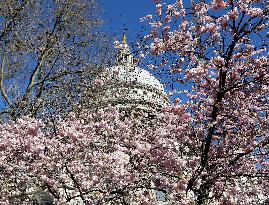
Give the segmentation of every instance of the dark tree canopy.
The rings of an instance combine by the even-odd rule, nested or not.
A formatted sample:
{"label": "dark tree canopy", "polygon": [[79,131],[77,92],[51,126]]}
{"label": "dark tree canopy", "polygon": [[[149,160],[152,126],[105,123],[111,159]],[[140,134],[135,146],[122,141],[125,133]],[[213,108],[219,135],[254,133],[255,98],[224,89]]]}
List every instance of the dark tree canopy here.
{"label": "dark tree canopy", "polygon": [[0,4],[0,45],[1,49],[0,58],[1,63],[0,76],[0,87],[1,95],[0,100],[1,114],[8,118],[16,119],[17,117],[27,113],[35,116],[45,111],[56,112],[62,112],[79,98],[73,93],[78,91],[82,85],[87,85],[91,75],[98,70],[99,67],[109,61],[107,56],[108,42],[107,38],[101,33],[100,29],[102,21],[98,6],[95,0],[3,0]]}

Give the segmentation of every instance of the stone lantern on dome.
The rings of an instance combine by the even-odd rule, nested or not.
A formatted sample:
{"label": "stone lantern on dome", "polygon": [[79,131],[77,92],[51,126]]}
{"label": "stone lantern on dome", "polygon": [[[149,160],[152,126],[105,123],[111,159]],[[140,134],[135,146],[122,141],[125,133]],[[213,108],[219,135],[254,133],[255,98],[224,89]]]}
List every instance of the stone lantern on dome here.
{"label": "stone lantern on dome", "polygon": [[126,39],[126,35],[124,34],[122,38],[122,47],[116,55],[116,61],[117,65],[126,65],[130,66],[134,65],[133,58],[133,56],[129,47],[127,44]]}

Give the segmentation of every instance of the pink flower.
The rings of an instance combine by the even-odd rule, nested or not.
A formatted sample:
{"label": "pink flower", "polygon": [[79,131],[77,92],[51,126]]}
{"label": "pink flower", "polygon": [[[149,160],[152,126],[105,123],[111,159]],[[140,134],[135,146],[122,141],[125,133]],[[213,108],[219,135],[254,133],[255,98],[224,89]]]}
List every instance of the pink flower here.
{"label": "pink flower", "polygon": [[225,29],[228,25],[229,16],[227,15],[225,15],[217,19],[217,22],[223,26]]}
{"label": "pink flower", "polygon": [[174,12],[175,16],[178,17],[184,17],[186,14],[184,9],[182,9],[182,10],[178,12],[179,11]]}
{"label": "pink flower", "polygon": [[233,18],[234,19],[238,18],[238,14],[239,15],[237,7],[236,6],[233,10],[228,13],[229,18]]}
{"label": "pink flower", "polygon": [[157,22],[153,22],[149,23],[151,27],[153,27],[158,28],[162,26],[162,23],[159,21],[155,21]]}
{"label": "pink flower", "polygon": [[223,58],[219,56],[215,58],[214,57],[212,61],[215,65],[220,66],[224,64],[225,62],[224,58]]}
{"label": "pink flower", "polygon": [[175,3],[178,8],[182,8],[183,6],[182,0],[176,0],[176,3]]}
{"label": "pink flower", "polygon": [[142,53],[138,56],[142,59],[145,58],[145,54]]}
{"label": "pink flower", "polygon": [[184,113],[181,117],[184,121],[188,121],[191,120],[191,114],[189,113]]}
{"label": "pink flower", "polygon": [[170,28],[171,27],[167,26],[163,28],[163,34],[166,35],[167,35],[170,30]]}
{"label": "pink flower", "polygon": [[247,8],[246,11],[247,14],[251,16],[259,16],[263,15],[263,10],[259,8]]}
{"label": "pink flower", "polygon": [[111,156],[112,160],[116,162],[117,164],[122,165],[128,164],[130,159],[129,155],[128,155],[121,151],[116,151],[112,153]]}
{"label": "pink flower", "polygon": [[157,68],[158,67],[152,64],[148,64],[147,67],[153,70],[156,70]]}
{"label": "pink flower", "polygon": [[213,0],[212,4],[213,6],[213,8],[218,9],[224,8],[227,7],[227,2],[225,2],[222,0]]}
{"label": "pink flower", "polygon": [[147,19],[152,19],[153,16],[150,14],[145,17]]}
{"label": "pink flower", "polygon": [[172,15],[167,15],[164,20],[165,23],[167,23],[171,22],[172,17],[170,16]]}
{"label": "pink flower", "polygon": [[94,82],[97,87],[102,87],[104,84],[103,80],[99,79],[96,79]]}
{"label": "pink flower", "polygon": [[160,4],[161,0],[153,0],[155,4]]}
{"label": "pink flower", "polygon": [[153,16],[150,14],[144,17],[140,18],[140,22],[144,22],[143,21],[152,19]]}
{"label": "pink flower", "polygon": [[162,5],[161,4],[157,4],[156,7],[156,14],[160,16],[161,16],[162,9]]}
{"label": "pink flower", "polygon": [[1,143],[0,146],[0,151],[5,151],[7,147],[7,143]]}
{"label": "pink flower", "polygon": [[37,135],[39,128],[40,127],[36,126],[30,125],[28,128],[28,134],[33,136],[37,136]]}
{"label": "pink flower", "polygon": [[167,64],[169,62],[165,59],[163,59],[161,63],[161,66],[163,66]]}
{"label": "pink flower", "polygon": [[167,8],[168,13],[170,14],[170,12],[175,10],[174,6],[172,5],[168,5]]}
{"label": "pink flower", "polygon": [[145,34],[144,39],[147,40],[151,39],[152,35],[146,35]]}
{"label": "pink flower", "polygon": [[185,31],[186,31],[187,23],[187,21],[183,21],[180,26],[180,30]]}

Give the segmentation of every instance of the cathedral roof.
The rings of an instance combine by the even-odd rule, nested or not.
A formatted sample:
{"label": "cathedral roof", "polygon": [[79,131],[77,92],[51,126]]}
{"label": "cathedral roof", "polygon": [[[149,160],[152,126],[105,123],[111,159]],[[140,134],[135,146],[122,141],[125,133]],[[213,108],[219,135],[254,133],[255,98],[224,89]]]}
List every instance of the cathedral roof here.
{"label": "cathedral roof", "polygon": [[107,69],[108,72],[107,74],[110,73],[110,75],[107,75],[107,80],[110,79],[114,78],[122,82],[124,82],[128,84],[132,83],[137,85],[141,85],[144,87],[155,89],[161,93],[165,94],[164,88],[160,81],[147,71],[137,66],[132,65],[132,66],[121,65],[117,65]]}
{"label": "cathedral roof", "polygon": [[96,106],[104,106],[108,104],[115,105],[122,108],[133,109],[154,110],[158,110],[163,106],[168,104],[168,99],[165,93],[164,87],[157,78],[153,76],[150,72],[139,67],[133,62],[133,57],[131,53],[130,49],[127,44],[125,35],[124,35],[121,47],[116,57],[116,61],[117,65],[107,68],[99,75],[98,79],[103,82],[103,86],[99,87],[96,94],[99,98],[95,100]]}

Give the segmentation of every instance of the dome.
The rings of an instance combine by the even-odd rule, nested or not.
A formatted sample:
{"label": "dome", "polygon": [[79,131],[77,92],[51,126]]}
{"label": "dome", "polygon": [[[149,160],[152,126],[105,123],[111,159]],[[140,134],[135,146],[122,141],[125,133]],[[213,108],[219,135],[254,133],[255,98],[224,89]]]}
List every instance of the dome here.
{"label": "dome", "polygon": [[122,109],[127,109],[132,110],[136,109],[150,111],[154,111],[158,110],[169,103],[168,99],[165,93],[164,88],[160,81],[147,71],[139,67],[133,63],[133,57],[127,44],[126,45],[126,40],[124,40],[116,57],[117,65],[104,69],[95,80],[93,87],[95,89],[94,94],[92,101],[93,107],[103,107],[108,105],[108,104],[116,106]]}
{"label": "dome", "polygon": [[163,85],[151,74],[147,71],[135,65],[131,66],[118,65],[110,68],[105,69],[99,76],[98,81],[102,81],[101,86],[97,86],[95,94],[99,96],[95,103],[99,106],[114,105],[120,108],[127,109],[137,109],[151,111],[159,109],[168,103],[168,99],[165,93]]}
{"label": "dome", "polygon": [[165,94],[164,88],[163,86],[158,79],[155,78],[152,74],[145,70],[137,66],[134,66],[126,67],[122,65],[118,65],[107,69],[108,73],[106,74],[110,73],[110,75],[106,75],[106,80],[112,80],[110,79],[115,78],[118,80],[126,83],[130,83],[139,84],[149,88],[155,89],[160,92],[164,94]]}

